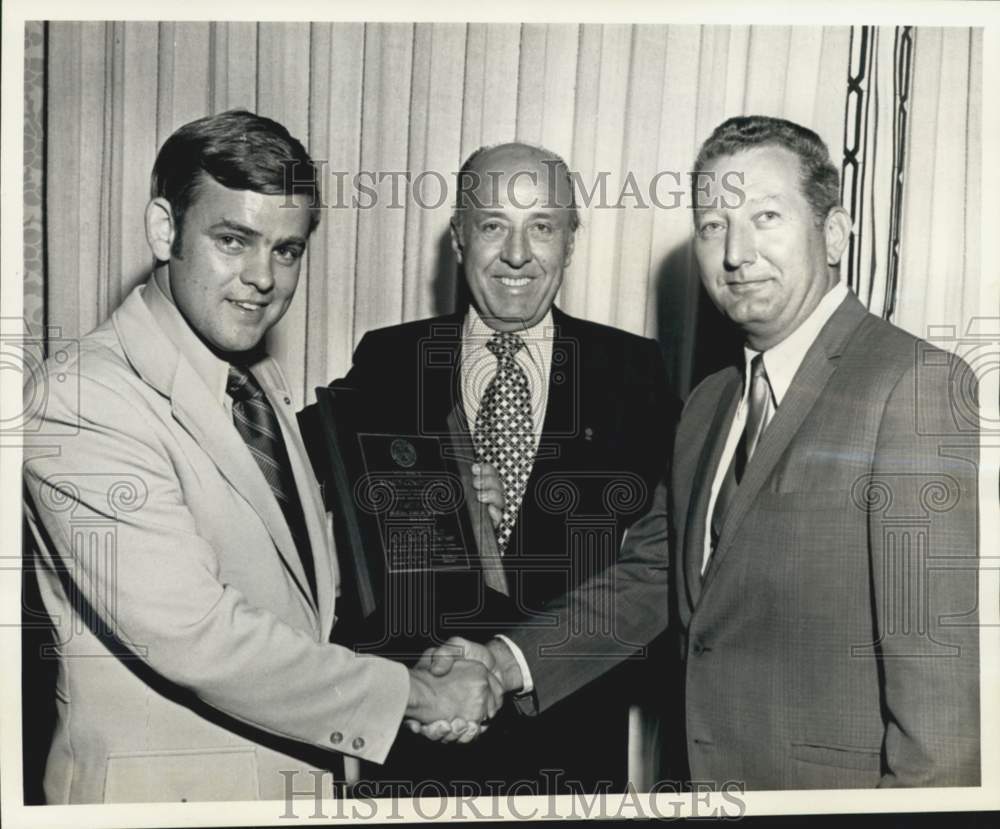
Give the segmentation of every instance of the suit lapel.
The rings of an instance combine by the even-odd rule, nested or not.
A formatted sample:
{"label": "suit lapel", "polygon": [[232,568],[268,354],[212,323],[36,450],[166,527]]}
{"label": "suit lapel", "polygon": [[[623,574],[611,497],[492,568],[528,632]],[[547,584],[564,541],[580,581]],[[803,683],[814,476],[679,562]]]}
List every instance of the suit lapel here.
{"label": "suit lapel", "polygon": [[454,314],[432,320],[422,339],[430,343],[434,356],[430,360],[426,354],[418,355],[420,369],[414,375],[420,385],[415,398],[419,401],[421,433],[445,438],[442,450],[456,465],[461,478],[479,559],[486,585],[505,595],[509,592],[501,558],[497,550],[493,528],[485,508],[481,508],[472,485],[471,465],[475,456],[470,427],[465,413],[461,375],[463,314]]}
{"label": "suit lapel", "polygon": [[685,585],[690,607],[695,607],[703,590],[701,570],[704,557],[705,536],[708,525],[707,510],[714,478],[741,395],[742,381],[739,371],[730,368],[731,375],[727,380],[714,408],[714,412],[700,456],[690,490],[693,495],[688,502],[684,541]]}
{"label": "suit lapel", "polygon": [[138,293],[134,292],[114,314],[115,326],[127,356],[142,378],[170,400],[172,415],[211,460],[237,493],[247,501],[265,525],[282,559],[297,585],[303,601],[315,612],[303,567],[289,529],[277,501],[249,451],[222,407],[197,373],[167,336],[163,334]]}
{"label": "suit lapel", "polygon": [[[329,553],[330,548],[324,504],[306,451],[301,439],[297,420],[292,409],[282,405],[280,400],[271,400],[281,427],[310,541],[317,586],[317,601],[322,632],[332,629],[335,600],[334,589],[340,580],[335,556]],[[288,394],[287,384],[277,363],[269,358],[254,368],[261,379],[266,379],[266,385],[284,395]],[[294,543],[290,551],[292,561],[301,567],[301,558]],[[308,581],[296,575],[300,586],[308,597]],[[287,521],[282,523],[287,529]],[[289,558],[282,552],[283,558]]]}
{"label": "suit lapel", "polygon": [[510,592],[502,557],[499,553],[493,526],[486,507],[478,501],[476,492],[472,485],[471,465],[474,460],[475,452],[463,407],[460,403],[455,405],[446,419],[452,444],[449,452],[459,470],[481,569],[485,585],[501,594],[509,596]]}
{"label": "suit lapel", "polygon": [[421,385],[417,390],[422,422],[420,426],[424,434],[445,435],[449,430],[448,418],[456,407],[460,408],[463,422],[465,418],[462,402],[461,369],[463,320],[461,315],[455,314],[432,321],[427,335],[434,352],[433,360],[426,354],[418,354],[416,358],[421,361],[413,375]]}
{"label": "suit lapel", "polygon": [[[538,499],[532,496],[538,483],[547,472],[567,470],[567,453],[574,444],[573,436],[582,433],[585,413],[581,411],[581,399],[578,393],[582,340],[572,318],[552,307],[553,339],[544,416],[529,477],[525,487],[525,494],[518,512],[517,522],[529,532],[539,525],[536,503]],[[508,552],[510,556],[521,556],[539,548],[527,538],[527,544],[517,543],[523,533],[514,532]],[[588,384],[597,387],[603,384],[602,377],[588,376]]]}
{"label": "suit lapel", "polygon": [[[546,411],[541,430],[542,439],[549,434],[581,433],[583,428],[583,412],[574,409],[574,393],[579,391],[581,356],[578,351],[583,347],[583,340],[572,319],[553,306],[552,313],[554,326],[552,356],[550,363],[546,405]],[[588,376],[588,385],[603,386],[603,378]],[[580,397],[577,393],[575,402],[580,402]]]}
{"label": "suit lapel", "polygon": [[837,361],[850,336],[867,312],[853,294],[849,294],[824,327],[804,357],[782,402],[761,438],[734,497],[721,529],[718,545],[710,560],[703,586],[705,590],[729,552],[738,541],[740,525],[751,507],[757,495],[770,477],[778,461],[794,438],[837,368]]}

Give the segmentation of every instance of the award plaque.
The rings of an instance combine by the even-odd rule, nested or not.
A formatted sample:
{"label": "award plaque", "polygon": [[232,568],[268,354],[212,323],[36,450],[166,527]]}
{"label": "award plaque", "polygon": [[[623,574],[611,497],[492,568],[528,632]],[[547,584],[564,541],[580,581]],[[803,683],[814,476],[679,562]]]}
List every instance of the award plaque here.
{"label": "award plaque", "polygon": [[359,392],[347,386],[336,385],[316,389],[318,421],[308,426],[310,449],[333,518],[343,588],[339,602],[357,603],[357,614],[364,621],[383,604],[385,587],[396,574],[431,574],[442,571],[478,568],[477,537],[481,507],[475,502],[471,485],[470,458],[460,458],[437,437],[367,432],[363,425],[371,421]]}

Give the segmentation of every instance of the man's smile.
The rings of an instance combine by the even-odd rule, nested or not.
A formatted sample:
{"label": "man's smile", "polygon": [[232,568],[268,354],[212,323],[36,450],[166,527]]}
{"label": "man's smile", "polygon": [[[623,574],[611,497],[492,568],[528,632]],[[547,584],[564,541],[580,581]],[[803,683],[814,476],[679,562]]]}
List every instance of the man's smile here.
{"label": "man's smile", "polygon": [[228,299],[227,302],[248,313],[261,313],[269,304],[269,302],[258,302],[247,300],[242,300]]}
{"label": "man's smile", "polygon": [[769,277],[750,280],[728,281],[726,283],[727,288],[733,293],[740,295],[753,293],[763,289],[774,281]]}
{"label": "man's smile", "polygon": [[524,287],[528,285],[533,281],[534,277],[522,276],[496,276],[495,278],[505,287],[514,289]]}

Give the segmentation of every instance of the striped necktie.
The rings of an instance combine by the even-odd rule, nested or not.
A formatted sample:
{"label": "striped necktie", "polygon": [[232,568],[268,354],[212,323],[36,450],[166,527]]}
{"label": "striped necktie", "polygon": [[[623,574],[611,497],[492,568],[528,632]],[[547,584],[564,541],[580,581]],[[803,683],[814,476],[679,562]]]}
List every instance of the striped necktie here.
{"label": "striped necktie", "polygon": [[232,411],[234,424],[262,473],[281,508],[293,538],[304,568],[314,600],[316,600],[316,580],[313,560],[302,507],[295,484],[291,466],[275,412],[257,380],[248,369],[232,364],[229,369],[227,392],[233,400]]}
{"label": "striped necktie", "polygon": [[711,523],[711,546],[714,551],[726,515],[750,460],[774,411],[772,391],[763,360],[763,353],[758,353],[751,362],[750,392],[747,418],[745,426],[731,463],[728,468],[715,503]]}

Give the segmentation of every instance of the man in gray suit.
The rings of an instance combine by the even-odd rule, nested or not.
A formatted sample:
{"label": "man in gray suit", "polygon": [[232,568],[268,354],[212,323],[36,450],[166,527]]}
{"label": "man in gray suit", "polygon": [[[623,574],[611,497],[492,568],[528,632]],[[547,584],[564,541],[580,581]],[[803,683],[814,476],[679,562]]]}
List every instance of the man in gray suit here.
{"label": "man in gray suit", "polygon": [[[839,279],[838,266],[851,234],[850,219],[839,203],[838,174],[822,141],[812,131],[785,120],[752,115],[725,121],[704,143],[694,168],[705,175],[695,187],[695,249],[705,289],[715,304],[743,333],[745,361],[709,377],[690,394],[678,427],[670,479],[653,509],[631,527],[620,561],[612,570],[545,609],[559,614],[555,624],[541,617],[484,646],[457,639],[435,656],[433,671],[445,673],[456,649],[484,661],[515,694],[528,681],[513,651],[525,662],[534,693],[520,702],[523,711],[546,710],[605,671],[618,643],[572,631],[602,630],[597,620],[612,617],[617,640],[642,645],[666,627],[676,634],[679,660],[664,669],[665,684],[676,680],[681,701],[671,739],[683,748],[689,779],[765,789],[978,785],[980,779],[977,596],[977,500],[978,444],[975,381],[967,364],[869,313]],[[733,173],[742,176],[742,197],[732,192]]]}
{"label": "man in gray suit", "polygon": [[[308,239],[319,219],[319,169],[282,125],[246,111],[233,111],[187,123],[166,141],[156,161],[145,219],[148,243],[160,267],[149,281],[135,289],[107,321],[81,340],[77,356],[56,355],[28,382],[27,399],[49,399],[26,452],[25,477],[29,523],[36,549],[40,593],[57,634],[56,726],[44,775],[48,803],[281,799],[294,790],[311,792],[321,777],[326,797],[342,753],[382,763],[405,715],[426,722],[460,715],[478,722],[494,714],[503,695],[482,665],[465,661],[454,689],[429,673],[329,643],[339,582],[323,507],[297,427],[291,394],[281,371],[264,349],[264,338],[292,301]],[[72,371],[77,385],[49,381]]]}

